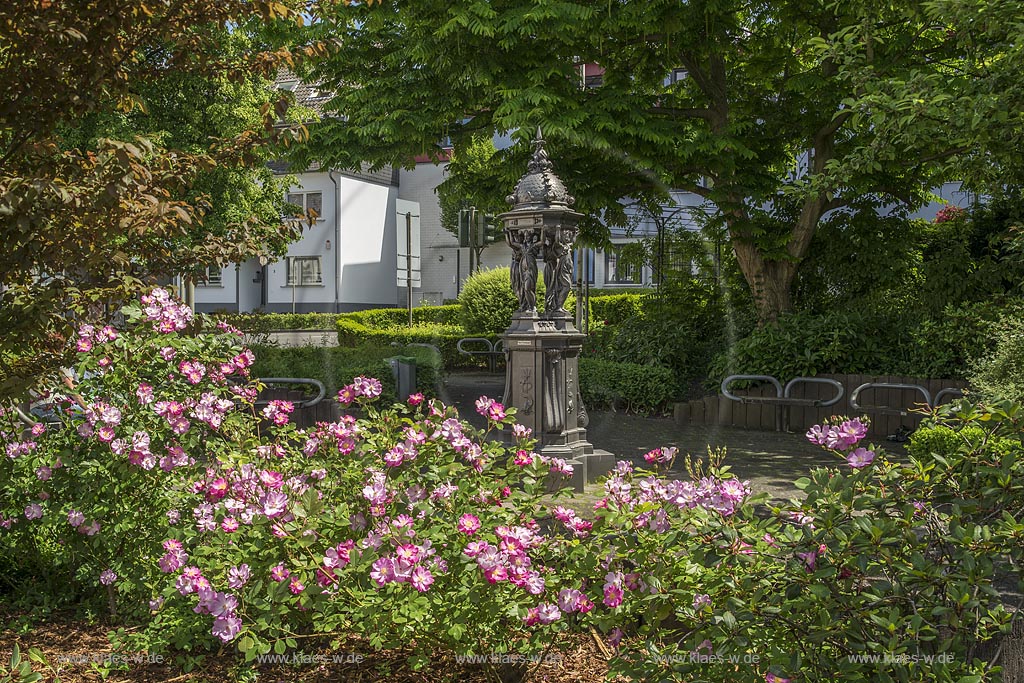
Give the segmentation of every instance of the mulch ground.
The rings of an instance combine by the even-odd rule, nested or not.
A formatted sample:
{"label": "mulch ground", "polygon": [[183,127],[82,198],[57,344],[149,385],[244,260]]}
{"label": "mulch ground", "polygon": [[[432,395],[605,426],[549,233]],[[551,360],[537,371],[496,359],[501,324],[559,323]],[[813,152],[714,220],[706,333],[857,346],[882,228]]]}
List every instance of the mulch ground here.
{"label": "mulch ground", "polygon": [[[89,623],[60,613],[44,619],[34,619],[28,614],[7,612],[0,605],[0,680],[8,670],[13,646],[18,645],[25,660],[28,648],[36,648],[46,657],[47,665],[33,664],[33,670],[41,674],[45,683],[79,683],[103,681],[115,683],[220,683],[236,681],[248,683],[341,682],[438,683],[442,681],[473,683],[495,683],[494,673],[483,665],[461,663],[452,655],[437,655],[426,671],[411,671],[406,659],[409,653],[389,651],[376,653],[357,641],[343,652],[311,648],[289,663],[246,664],[233,648],[207,654],[199,665],[187,673],[168,656],[163,663],[139,662],[129,653],[115,654],[105,634],[113,628],[111,624]],[[580,635],[564,639],[560,650],[551,649],[545,661],[529,664],[526,680],[532,683],[597,683],[606,679],[608,652],[595,638]]]}

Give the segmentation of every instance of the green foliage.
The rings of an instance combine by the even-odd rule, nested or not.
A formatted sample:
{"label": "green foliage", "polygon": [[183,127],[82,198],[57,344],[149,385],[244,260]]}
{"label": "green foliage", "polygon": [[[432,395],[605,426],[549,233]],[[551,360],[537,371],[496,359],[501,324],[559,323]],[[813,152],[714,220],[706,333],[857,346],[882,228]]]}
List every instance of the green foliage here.
{"label": "green foliage", "polygon": [[613,294],[591,295],[589,300],[592,320],[608,325],[616,325],[641,314],[643,301],[649,294],[645,292],[626,292]]}
{"label": "green foliage", "polygon": [[970,380],[971,387],[983,399],[991,401],[1011,400],[1017,402],[1024,402],[1024,313],[1019,309],[1005,314],[993,330],[994,346],[990,353],[978,358],[972,369]]}
{"label": "green foliage", "polygon": [[[406,326],[408,319],[407,309],[397,308],[386,308],[384,309],[370,309],[346,314],[316,313],[291,314],[287,313],[263,313],[223,314],[215,316],[218,320],[223,320],[246,332],[267,332],[279,330],[336,330],[338,317],[342,316],[371,327],[386,328]],[[460,308],[456,305],[418,307],[413,309],[414,324],[436,323],[448,325],[457,325]]]}
{"label": "green foliage", "polygon": [[[424,324],[413,327],[389,327],[381,329],[370,327],[353,319],[344,314],[337,319],[338,342],[341,346],[354,347],[372,345],[384,348],[394,348],[395,353],[405,353],[406,344],[431,344],[439,349],[445,369],[472,366],[478,363],[473,357],[460,353],[457,348],[458,341],[468,335],[459,326],[436,324]],[[493,335],[492,340],[498,338]]]}
{"label": "green foliage", "polygon": [[279,124],[287,107],[269,85],[279,66],[320,51],[316,45],[282,46],[279,25],[298,21],[309,8],[305,0],[260,0],[238,4],[203,0],[173,6],[149,0],[103,0],[85,5],[38,0],[0,5],[0,78],[13,85],[0,98],[0,225],[5,244],[0,261],[0,395],[19,395],[69,360],[56,352],[72,336],[71,319],[103,322],[156,277],[192,272],[202,265],[244,260],[252,255],[282,253],[296,231],[281,224],[279,183],[264,165],[279,148],[306,136],[302,128]]}
{"label": "green foliage", "polygon": [[[625,197],[649,205],[668,200],[669,188],[687,190],[707,200],[705,208],[732,243],[762,321],[790,308],[789,289],[821,218],[833,209],[859,205],[864,196],[919,205],[930,188],[953,176],[949,159],[990,160],[985,145],[1001,145],[986,123],[1016,139],[1023,133],[1016,106],[999,107],[1022,99],[1003,54],[1019,53],[1020,23],[1008,4],[984,9],[991,22],[979,25],[969,8],[944,0],[890,5],[777,3],[652,3],[627,0],[611,11],[598,4],[559,3],[539,9],[525,0],[496,5],[480,0],[453,6],[440,0],[423,0],[397,14],[361,4],[327,16],[311,31],[340,40],[339,50],[310,70],[309,76],[335,93],[326,110],[338,114],[312,131],[316,143],[302,151],[303,162],[316,158],[326,165],[351,166],[364,159],[382,163],[406,162],[418,154],[442,155],[436,141],[449,139],[458,151],[475,140],[510,131],[518,143],[493,155],[478,173],[482,185],[510,188],[526,166],[527,140],[540,123],[552,158],[585,215],[584,229],[596,244],[604,240],[608,226],[626,224]],[[446,83],[445,98],[432,97],[439,83]],[[986,120],[971,109],[977,103],[992,116]]]}
{"label": "green foliage", "polygon": [[935,317],[948,307],[985,300],[1015,290],[1024,275],[1015,239],[1020,221],[1019,202],[1002,197],[960,212],[944,208],[945,215],[935,221],[907,220],[898,212],[878,216],[866,201],[861,212],[838,212],[822,223],[797,280],[795,298],[798,310],[825,313],[834,308],[854,306],[859,309],[911,312]]}
{"label": "green foliage", "polygon": [[379,378],[384,386],[386,400],[396,400],[396,387],[391,368],[386,359],[398,356],[411,357],[416,362],[417,390],[431,397],[436,396],[440,387],[442,371],[441,358],[429,349],[417,347],[407,347],[400,349],[389,346],[364,345],[357,347],[292,347],[252,346],[257,359],[251,368],[255,377],[288,377],[317,379],[324,383],[329,401],[344,386],[352,383],[353,377],[362,376]]}
{"label": "green foliage", "polygon": [[662,367],[581,357],[579,362],[580,388],[585,405],[591,408],[620,408],[644,414],[656,412],[664,407],[674,396],[675,379],[671,371]]}
{"label": "green foliage", "polygon": [[[378,328],[385,328],[406,326],[408,322],[408,310],[401,308],[386,308],[384,309],[371,309],[345,314],[348,318],[368,326]],[[454,304],[439,306],[424,306],[413,308],[413,321],[415,325],[434,324],[453,326],[458,325],[461,313],[460,307]]]}
{"label": "green foliage", "polygon": [[[461,308],[460,321],[463,329],[473,336],[503,334],[511,324],[512,316],[518,308],[518,302],[511,286],[510,267],[499,267],[493,269],[477,271],[464,281],[458,300]],[[543,311],[545,287],[542,277],[538,277],[537,290],[538,311]],[[564,307],[571,313],[575,312],[575,298],[571,293]]]}
{"label": "green foliage", "polygon": [[993,347],[992,332],[1005,303],[985,302],[946,310],[934,318],[902,311],[887,312],[837,311],[822,315],[795,313],[782,317],[777,323],[758,328],[717,357],[711,367],[711,379],[719,381],[729,374],[770,374],[784,381],[799,376],[811,376],[821,373],[904,375],[926,378],[966,379],[971,362],[987,353]]}

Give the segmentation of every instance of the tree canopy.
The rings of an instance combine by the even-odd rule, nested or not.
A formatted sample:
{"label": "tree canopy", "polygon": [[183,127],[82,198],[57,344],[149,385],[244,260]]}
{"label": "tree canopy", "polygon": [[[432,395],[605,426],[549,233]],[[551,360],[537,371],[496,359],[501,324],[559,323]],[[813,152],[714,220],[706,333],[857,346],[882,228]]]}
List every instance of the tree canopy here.
{"label": "tree canopy", "polygon": [[278,68],[322,51],[318,44],[284,44],[285,28],[301,23],[308,4],[297,0],[78,0],[67,2],[28,0],[0,6],[0,74],[6,86],[0,94],[0,228],[4,237],[0,266],[0,393],[23,391],[40,373],[58,366],[73,322],[96,317],[153,278],[191,271],[202,265],[242,260],[252,254],[281,252],[292,235],[280,219],[281,196],[263,165],[276,148],[303,135],[302,130],[277,125],[287,106],[268,86]]}
{"label": "tree canopy", "polygon": [[[423,0],[413,3],[387,2],[325,17],[313,30],[338,38],[338,48],[306,73],[335,94],[303,155],[340,167],[361,162],[408,164],[415,154],[434,153],[443,137],[457,144],[473,136],[509,133],[524,140],[540,123],[559,173],[590,217],[589,230],[626,220],[619,200],[658,201],[673,187],[705,197],[728,234],[762,320],[771,320],[791,305],[791,284],[819,223],[828,212],[868,198],[876,209],[893,204],[918,205],[936,184],[967,167],[953,164],[969,159],[992,166],[994,137],[1017,139],[1022,128],[1019,116],[1005,104],[1020,92],[1007,57],[1020,48],[1020,10],[1013,3],[951,0],[849,3],[814,0],[726,3],[715,1],[648,0],[545,2],[518,0],[446,2]],[[505,183],[510,187],[524,166],[525,144],[501,153]]]}

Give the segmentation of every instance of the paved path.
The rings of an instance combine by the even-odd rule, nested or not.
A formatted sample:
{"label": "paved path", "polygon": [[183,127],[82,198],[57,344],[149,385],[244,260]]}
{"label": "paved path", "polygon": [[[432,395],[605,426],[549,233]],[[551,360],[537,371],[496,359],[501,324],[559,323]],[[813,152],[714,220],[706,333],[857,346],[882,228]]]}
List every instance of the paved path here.
{"label": "paved path", "polygon": [[[808,442],[802,434],[779,433],[702,425],[678,424],[670,417],[651,417],[604,411],[592,411],[587,437],[595,447],[610,451],[619,458],[641,463],[643,454],[658,446],[676,446],[683,454],[704,455],[709,444],[714,447],[726,447],[728,455],[725,462],[740,479],[749,479],[755,492],[768,491],[773,497],[786,498],[799,494],[792,482],[816,466],[833,465],[839,462],[838,457]],[[483,420],[475,413],[474,402],[481,394],[500,399],[504,389],[504,376],[484,373],[451,373],[447,378],[442,397],[447,402],[457,406],[462,417],[479,426],[483,426]],[[681,477],[686,476],[681,457],[677,462],[674,474]]]}

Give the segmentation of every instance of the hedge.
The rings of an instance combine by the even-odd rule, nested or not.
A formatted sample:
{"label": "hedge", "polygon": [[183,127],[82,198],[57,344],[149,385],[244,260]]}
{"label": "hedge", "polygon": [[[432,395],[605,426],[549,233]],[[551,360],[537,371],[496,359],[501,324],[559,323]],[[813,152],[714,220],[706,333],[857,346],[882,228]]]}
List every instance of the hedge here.
{"label": "hedge", "polygon": [[[281,330],[332,330],[336,328],[337,320],[342,317],[350,318],[374,327],[384,327],[406,325],[408,318],[407,308],[381,308],[348,313],[259,313],[219,314],[214,316],[217,320],[222,320],[246,332],[254,333]],[[425,306],[412,309],[414,323],[427,323],[458,324],[459,305],[447,305],[445,306]]]}
{"label": "hedge", "polygon": [[318,379],[325,384],[328,398],[332,398],[340,388],[350,383],[354,377],[361,375],[379,378],[384,386],[386,399],[393,401],[396,397],[396,388],[388,358],[402,356],[415,358],[417,368],[417,389],[430,396],[436,396],[440,387],[442,371],[441,363],[437,355],[428,349],[414,347],[402,349],[364,345],[356,348],[334,347],[293,347],[253,346],[256,359],[251,371],[254,377],[290,377]]}
{"label": "hedge", "polygon": [[652,413],[662,408],[673,396],[674,376],[667,368],[596,359],[581,358],[579,362],[580,386],[584,402],[589,408],[622,408],[639,413]]}
{"label": "hedge", "polygon": [[[409,344],[430,344],[437,347],[441,353],[442,361],[445,368],[463,367],[473,367],[484,362],[484,358],[460,353],[457,348],[458,341],[468,336],[459,326],[438,324],[378,329],[370,327],[350,317],[340,317],[337,321],[338,340],[339,346],[352,347],[368,344],[387,349],[392,348],[399,351],[393,344],[404,347]],[[492,342],[500,338],[496,335],[472,335],[488,337]]]}

